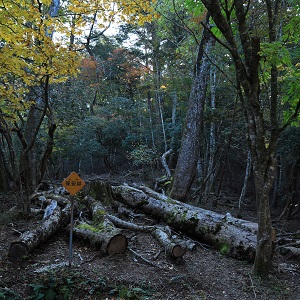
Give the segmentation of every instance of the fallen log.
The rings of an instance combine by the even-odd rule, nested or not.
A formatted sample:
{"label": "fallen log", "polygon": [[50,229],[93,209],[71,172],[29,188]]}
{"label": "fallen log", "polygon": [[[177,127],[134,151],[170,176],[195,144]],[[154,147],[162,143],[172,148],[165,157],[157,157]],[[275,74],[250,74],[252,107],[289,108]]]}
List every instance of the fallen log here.
{"label": "fallen log", "polygon": [[119,228],[126,229],[134,231],[147,232],[151,232],[156,229],[155,228],[154,226],[145,226],[139,225],[129,222],[123,220],[119,218],[109,214],[107,214],[107,218],[117,227]]}
{"label": "fallen log", "polygon": [[110,255],[122,253],[126,252],[128,246],[128,242],[126,236],[124,235],[116,228],[106,224],[103,221],[103,227],[97,227],[84,223],[82,223],[77,226],[73,228],[74,235],[79,238],[88,241],[91,246],[99,250],[102,255]]}
{"label": "fallen log", "polygon": [[141,211],[164,221],[171,226],[201,241],[211,245],[220,250],[221,253],[237,258],[252,261],[254,260],[257,240],[257,231],[258,227],[256,223],[232,217],[230,214],[223,215],[184,203],[172,199],[152,191],[148,193],[148,187],[143,190],[125,185],[119,186],[113,186],[112,189],[115,195],[120,202],[133,208],[143,210]]}
{"label": "fallen log", "polygon": [[142,232],[151,232],[152,234],[159,242],[164,248],[166,254],[174,258],[182,257],[186,252],[186,250],[183,246],[171,239],[169,235],[161,229],[154,226],[144,226],[125,221],[112,215],[108,214],[107,217],[113,224],[119,228]]}
{"label": "fallen log", "polygon": [[101,202],[96,200],[90,196],[85,196],[84,201],[90,210],[92,217],[92,225],[84,223],[81,223],[73,229],[74,235],[88,241],[93,248],[99,249],[102,255],[111,255],[120,253],[124,253],[127,249],[128,245],[127,237],[123,234],[119,228],[117,228],[109,218],[106,209]]}
{"label": "fallen log", "polygon": [[299,258],[300,256],[300,248],[292,247],[287,247],[283,246],[279,248],[278,249],[277,251],[282,255],[288,258]]}
{"label": "fallen log", "polygon": [[15,259],[27,257],[30,252],[31,252],[56,232],[62,225],[66,224],[69,219],[70,213],[70,205],[68,204],[62,209],[57,206],[51,215],[41,221],[34,229],[23,232],[17,240],[11,243],[9,248],[8,257]]}
{"label": "fallen log", "polygon": [[41,206],[48,205],[50,204],[52,200],[55,200],[59,206],[63,208],[68,203],[68,199],[58,194],[55,194],[51,191],[39,191],[41,192],[36,192],[32,194],[29,198],[32,201],[30,202],[35,202]]}
{"label": "fallen log", "polygon": [[166,232],[161,229],[157,228],[152,233],[152,234],[159,242],[164,248],[166,255],[171,256],[169,257],[177,258],[181,257],[186,253],[186,249],[182,246],[181,245],[174,242]]}

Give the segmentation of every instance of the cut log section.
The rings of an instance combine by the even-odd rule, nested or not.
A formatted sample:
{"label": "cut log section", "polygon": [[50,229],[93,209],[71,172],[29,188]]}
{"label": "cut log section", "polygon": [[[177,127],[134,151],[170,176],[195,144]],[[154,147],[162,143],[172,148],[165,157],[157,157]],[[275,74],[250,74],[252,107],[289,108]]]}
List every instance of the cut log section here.
{"label": "cut log section", "polygon": [[36,228],[22,233],[20,237],[15,241],[11,243],[9,250],[8,256],[14,259],[23,258],[25,257],[43,242],[47,240],[51,236],[64,224],[66,224],[69,219],[70,213],[70,205],[68,205],[63,209],[59,208],[61,207],[56,207],[52,214],[48,217],[40,222]]}
{"label": "cut log section", "polygon": [[128,241],[126,236],[120,233],[120,231],[116,228],[112,228],[104,224],[104,228],[96,228],[82,222],[79,226],[74,228],[73,231],[75,236],[81,239],[88,241],[90,245],[96,249],[100,250],[102,255],[110,255],[124,253],[126,252],[128,245]]}
{"label": "cut log section", "polygon": [[156,218],[163,220],[173,227],[187,234],[220,250],[221,253],[226,254],[232,257],[253,261],[255,257],[256,246],[257,242],[257,233],[258,227],[257,223],[235,218],[229,214],[223,215],[184,203],[174,200],[168,197],[155,192],[147,188],[139,189],[131,187],[127,185],[122,185],[118,186],[113,186],[112,189],[119,201],[135,209],[139,209],[143,212],[151,215]]}
{"label": "cut log section", "polygon": [[92,221],[93,225],[82,223],[74,228],[74,232],[75,236],[82,238],[88,241],[94,247],[100,250],[102,255],[110,255],[115,254],[122,253],[126,252],[128,245],[128,241],[126,236],[122,234],[121,229],[117,228],[109,218],[106,209],[101,202],[96,200],[90,196],[85,196],[84,201],[90,210],[92,217]]}
{"label": "cut log section", "polygon": [[152,232],[153,236],[158,240],[160,244],[164,247],[165,251],[166,254],[174,258],[178,258],[183,256],[186,252],[186,249],[180,245],[175,243],[176,242],[172,241],[168,234],[162,230],[157,228],[157,229]]}

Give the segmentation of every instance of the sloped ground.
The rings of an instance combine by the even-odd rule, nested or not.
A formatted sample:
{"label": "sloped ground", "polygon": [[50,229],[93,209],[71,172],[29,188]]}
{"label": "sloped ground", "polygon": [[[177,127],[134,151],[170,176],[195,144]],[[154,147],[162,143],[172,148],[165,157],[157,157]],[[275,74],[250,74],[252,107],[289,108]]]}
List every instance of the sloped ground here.
{"label": "sloped ground", "polygon": [[[197,249],[184,255],[183,259],[173,260],[166,257],[157,241],[150,234],[142,233],[125,232],[129,239],[129,247],[140,255],[135,257],[129,250],[124,254],[106,257],[102,257],[96,250],[92,249],[82,241],[74,240],[72,267],[68,267],[69,255],[69,234],[67,230],[63,229],[33,252],[27,259],[19,261],[10,261],[7,256],[10,243],[19,235],[15,232],[26,225],[20,221],[12,222],[5,218],[2,209],[11,205],[11,199],[1,195],[0,202],[2,221],[6,225],[0,225],[0,299],[112,299],[191,300],[212,299],[249,300],[256,299],[267,300],[300,299],[300,262],[295,260],[286,260],[280,256],[274,256],[272,271],[267,280],[262,281],[252,275],[252,265],[246,262],[235,260],[224,256],[205,245],[198,243]],[[142,224],[145,220],[141,218],[135,222]],[[147,223],[156,222],[147,218]],[[19,295],[13,297],[13,291]],[[144,258],[152,263],[147,262],[139,257]]]}

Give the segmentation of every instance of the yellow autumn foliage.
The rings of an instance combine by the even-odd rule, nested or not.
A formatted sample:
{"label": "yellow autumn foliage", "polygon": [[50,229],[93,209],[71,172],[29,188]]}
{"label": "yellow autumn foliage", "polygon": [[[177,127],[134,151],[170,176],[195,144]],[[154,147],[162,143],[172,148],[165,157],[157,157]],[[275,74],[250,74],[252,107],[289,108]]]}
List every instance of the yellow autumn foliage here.
{"label": "yellow autumn foliage", "polygon": [[[31,104],[25,100],[30,87],[42,83],[45,78],[49,78],[49,83],[62,82],[78,73],[80,61],[79,57],[81,44],[76,44],[80,37],[90,25],[93,16],[97,15],[97,26],[104,28],[106,23],[117,19],[122,21],[143,23],[150,21],[153,14],[153,1],[129,0],[108,1],[102,0],[71,0],[62,2],[57,15],[51,17],[50,12],[54,0],[2,0],[0,6],[0,112],[3,117],[13,120],[17,112],[25,109]],[[74,36],[75,44],[69,45],[70,35]]]}

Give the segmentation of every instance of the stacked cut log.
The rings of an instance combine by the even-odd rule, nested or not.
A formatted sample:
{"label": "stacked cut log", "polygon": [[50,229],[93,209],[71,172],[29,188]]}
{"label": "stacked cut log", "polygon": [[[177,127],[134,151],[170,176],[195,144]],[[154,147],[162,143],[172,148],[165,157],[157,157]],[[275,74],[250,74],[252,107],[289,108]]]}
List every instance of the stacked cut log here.
{"label": "stacked cut log", "polygon": [[120,229],[113,224],[108,217],[108,214],[105,207],[101,203],[90,196],[85,196],[85,203],[89,208],[91,213],[94,226],[85,223],[81,223],[73,229],[74,231],[74,235],[81,238],[86,240],[94,247],[100,250],[102,255],[111,255],[120,253],[124,253],[127,249],[128,244],[127,237],[122,233]]}
{"label": "stacked cut log", "polygon": [[171,199],[152,190],[143,186],[137,188],[126,185],[121,185],[117,186],[113,186],[112,189],[117,199],[124,204],[133,208],[141,210],[145,213],[151,215],[156,218],[164,221],[174,228],[183,232],[188,235],[192,236],[202,242],[212,245],[217,248],[223,253],[233,257],[250,261],[254,261],[257,239],[257,231],[258,227],[257,223],[235,218],[229,214],[223,215]]}
{"label": "stacked cut log", "polygon": [[156,228],[152,233],[157,240],[158,240],[160,244],[164,246],[165,252],[168,255],[174,258],[178,258],[183,256],[186,252],[186,248],[179,244],[174,242],[167,233],[163,230],[159,228]]}
{"label": "stacked cut log", "polygon": [[56,206],[51,215],[44,219],[40,221],[34,229],[26,231],[20,235],[18,239],[10,244],[8,256],[14,259],[23,258],[25,257],[42,243],[46,241],[50,237],[69,220],[70,212],[70,205],[68,204],[63,208],[58,207],[60,206]]}
{"label": "stacked cut log", "polygon": [[[127,185],[112,186],[113,197],[125,205],[143,212],[161,220],[176,229],[201,241],[212,245],[221,250],[221,252],[237,258],[253,261],[255,255],[256,243],[257,224],[255,223],[235,218],[228,214],[223,215],[196,207],[171,199],[144,186],[135,187],[131,187]],[[165,232],[156,226],[140,226],[120,219],[108,213],[105,208],[100,202],[87,195],[85,202],[91,212],[94,228],[89,224],[81,223],[73,229],[75,235],[84,239],[88,240],[90,244],[100,249],[101,253],[107,255],[118,253],[123,253],[127,250],[128,244],[127,238],[122,232],[120,228],[148,232],[152,234],[163,246],[167,254],[173,257],[181,257],[186,252],[185,247],[177,243]],[[25,232],[15,241],[11,245],[9,251],[9,256],[16,258],[26,256],[55,232],[69,219],[70,213],[70,204],[65,205],[66,201],[62,199],[49,216],[41,221],[35,229]]]}
{"label": "stacked cut log", "polygon": [[144,226],[125,221],[116,217],[112,215],[107,215],[108,219],[116,225],[117,227],[134,231],[152,233],[152,234],[164,248],[165,252],[165,254],[171,257],[176,258],[182,257],[186,252],[186,246],[183,246],[183,244],[186,244],[186,241],[183,241],[180,243],[174,241],[167,232],[160,228],[156,226]]}

